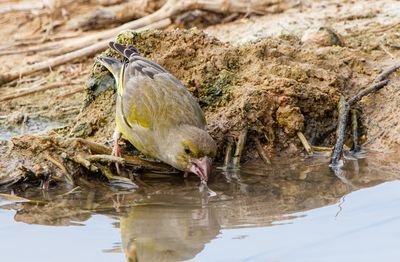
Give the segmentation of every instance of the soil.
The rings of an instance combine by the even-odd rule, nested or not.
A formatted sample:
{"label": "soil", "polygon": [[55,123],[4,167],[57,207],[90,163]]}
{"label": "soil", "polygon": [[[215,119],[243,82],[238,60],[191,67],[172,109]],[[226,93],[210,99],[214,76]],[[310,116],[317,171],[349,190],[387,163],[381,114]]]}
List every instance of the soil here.
{"label": "soil", "polygon": [[[337,104],[341,95],[349,98],[370,84],[381,71],[395,63],[400,51],[400,18],[396,1],[368,1],[369,4],[346,1],[326,1],[322,3],[307,1],[302,4],[277,14],[244,18],[228,23],[208,27],[204,30],[195,29],[170,29],[163,31],[156,30],[139,33],[128,31],[116,37],[117,42],[135,45],[143,56],[151,58],[175,75],[196,97],[206,114],[209,131],[219,145],[219,161],[223,158],[227,141],[235,140],[244,128],[250,128],[249,137],[244,160],[257,157],[252,138],[259,138],[264,148],[270,155],[290,157],[301,154],[304,150],[297,136],[297,132],[303,132],[311,144],[317,146],[332,146],[335,141],[335,131],[337,123]],[[56,158],[72,174],[84,173],[85,169],[71,162],[72,154],[91,153],[86,147],[65,144],[68,139],[82,138],[105,145],[110,141],[114,127],[114,83],[109,73],[94,62],[92,57],[29,76],[0,87],[0,97],[31,87],[41,81],[48,83],[73,79],[82,85],[86,82],[86,91],[65,96],[72,89],[72,85],[7,101],[0,103],[0,119],[2,127],[8,130],[14,130],[38,116],[65,124],[63,128],[54,129],[41,136],[24,135],[1,143],[0,179],[14,177],[50,176],[63,177],[63,169],[47,157]],[[389,85],[375,94],[366,97],[355,106],[361,121],[362,142],[366,148],[383,151],[394,150],[400,143],[400,128],[398,115],[400,111],[399,74],[391,75]],[[11,27],[1,26],[4,35],[10,36],[0,41],[3,46],[12,45],[10,38],[16,39],[25,31],[37,37],[37,20],[49,19],[31,14],[34,18],[32,23],[23,25],[11,23]],[[1,72],[13,67],[47,58],[34,54],[20,53],[0,56]],[[23,18],[23,14],[4,14],[1,24]],[[54,29],[53,35],[62,34],[63,26]],[[350,132],[345,143],[351,148]],[[107,54],[116,55],[107,49]]]}

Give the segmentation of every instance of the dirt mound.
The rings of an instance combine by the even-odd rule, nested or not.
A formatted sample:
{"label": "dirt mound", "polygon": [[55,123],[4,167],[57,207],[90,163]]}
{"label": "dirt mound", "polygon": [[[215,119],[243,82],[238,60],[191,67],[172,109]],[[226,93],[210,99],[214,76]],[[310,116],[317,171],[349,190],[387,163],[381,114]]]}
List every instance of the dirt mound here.
{"label": "dirt mound", "polygon": [[[143,55],[156,61],[180,79],[195,96],[206,113],[210,132],[222,148],[226,137],[236,137],[245,126],[251,130],[251,135],[259,136],[272,152],[290,151],[299,146],[296,131],[304,132],[313,145],[333,145],[336,114],[336,105],[341,94],[351,85],[352,67],[348,61],[357,61],[357,52],[338,46],[323,47],[316,52],[314,48],[303,48],[299,39],[292,36],[284,36],[277,38],[268,38],[258,42],[236,47],[231,47],[199,31],[174,30],[169,32],[157,31],[149,31],[141,33],[127,32],[118,36],[117,41],[124,44],[136,46]],[[92,137],[97,140],[111,137],[114,117],[113,87],[114,83],[110,74],[99,65],[95,64],[89,84],[86,107],[78,118],[76,126],[72,130],[72,134],[84,137]],[[107,55],[118,56],[110,51],[106,51]]]}
{"label": "dirt mound", "polygon": [[[298,37],[287,35],[274,38],[266,38],[259,41],[238,46],[230,46],[197,30],[184,30],[162,31],[154,30],[140,33],[127,31],[117,36],[117,42],[137,47],[142,55],[156,61],[183,82],[198,100],[206,115],[210,133],[218,143],[220,154],[217,159],[222,160],[227,140],[236,139],[241,131],[247,127],[250,136],[259,138],[263,147],[272,154],[297,154],[303,150],[296,132],[303,132],[312,145],[329,146],[334,144],[337,121],[337,105],[340,95],[352,95],[367,84],[377,72],[367,61],[365,51],[345,46],[330,45],[322,47],[303,45]],[[95,62],[88,84],[84,107],[72,126],[60,130],[56,130],[50,135],[59,138],[82,138],[105,145],[111,139],[114,128],[115,104],[115,84],[110,72]],[[45,164],[32,157],[27,160],[25,156],[32,155],[32,148],[38,148],[33,145],[22,147],[20,143],[14,143],[13,151],[18,151],[18,154],[8,154],[8,158],[13,155],[13,166],[21,166],[30,166],[40,170],[37,166],[46,165],[47,174],[61,167],[44,157]],[[255,155],[255,146],[249,138],[244,154],[248,158]],[[363,124],[370,124],[375,115],[367,108],[373,117],[363,117]],[[90,150],[74,147],[66,147],[65,150],[84,150],[87,154]],[[65,156],[57,160],[64,163],[70,161]],[[113,51],[107,49],[106,54],[118,57]],[[398,96],[389,102],[397,103]],[[44,148],[42,153],[50,149]],[[70,165],[71,169],[77,165]]]}

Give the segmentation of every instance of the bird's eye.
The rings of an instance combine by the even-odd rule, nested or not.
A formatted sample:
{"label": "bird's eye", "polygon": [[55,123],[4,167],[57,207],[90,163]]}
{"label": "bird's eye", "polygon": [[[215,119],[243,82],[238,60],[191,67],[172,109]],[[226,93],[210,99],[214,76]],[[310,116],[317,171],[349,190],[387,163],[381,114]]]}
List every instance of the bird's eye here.
{"label": "bird's eye", "polygon": [[184,150],[186,154],[190,154],[191,152],[189,147],[187,146],[185,146]]}

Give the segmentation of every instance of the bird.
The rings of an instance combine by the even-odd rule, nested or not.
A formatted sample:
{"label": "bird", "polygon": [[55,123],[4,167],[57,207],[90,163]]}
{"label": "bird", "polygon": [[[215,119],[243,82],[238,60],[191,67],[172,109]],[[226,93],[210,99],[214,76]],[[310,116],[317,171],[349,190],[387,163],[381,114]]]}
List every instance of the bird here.
{"label": "bird", "polygon": [[124,57],[122,61],[106,55],[101,55],[96,59],[111,72],[116,82],[117,90],[115,128],[113,136],[114,145],[112,155],[121,157],[121,149],[118,142],[122,135],[137,149],[145,155],[162,161],[184,172],[196,174],[202,182],[207,182],[211,171],[212,163],[217,151],[216,143],[207,131],[205,115],[197,101],[181,82],[164,68],[155,62],[141,56],[138,50],[132,46],[127,46],[111,41],[108,46]]}

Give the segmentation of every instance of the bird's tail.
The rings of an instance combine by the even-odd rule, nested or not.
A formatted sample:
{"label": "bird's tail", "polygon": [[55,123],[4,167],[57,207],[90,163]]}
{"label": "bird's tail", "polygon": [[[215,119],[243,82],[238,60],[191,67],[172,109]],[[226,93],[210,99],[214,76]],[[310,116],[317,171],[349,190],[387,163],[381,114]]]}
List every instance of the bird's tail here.
{"label": "bird's tail", "polygon": [[133,56],[140,56],[140,54],[138,50],[135,47],[131,46],[126,47],[126,46],[114,42],[110,42],[109,45],[109,47],[116,51],[126,58],[128,59],[132,57]]}

